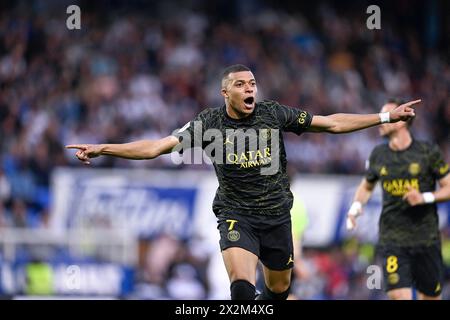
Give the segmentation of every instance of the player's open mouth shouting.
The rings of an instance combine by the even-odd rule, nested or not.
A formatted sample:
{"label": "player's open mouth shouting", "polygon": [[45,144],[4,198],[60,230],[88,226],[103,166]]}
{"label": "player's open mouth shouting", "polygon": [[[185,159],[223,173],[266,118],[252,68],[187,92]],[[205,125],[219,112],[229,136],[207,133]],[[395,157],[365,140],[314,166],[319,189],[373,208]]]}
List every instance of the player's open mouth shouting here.
{"label": "player's open mouth shouting", "polygon": [[252,96],[250,96],[248,97],[243,100],[244,102],[244,107],[248,110],[252,110],[254,108],[255,98]]}

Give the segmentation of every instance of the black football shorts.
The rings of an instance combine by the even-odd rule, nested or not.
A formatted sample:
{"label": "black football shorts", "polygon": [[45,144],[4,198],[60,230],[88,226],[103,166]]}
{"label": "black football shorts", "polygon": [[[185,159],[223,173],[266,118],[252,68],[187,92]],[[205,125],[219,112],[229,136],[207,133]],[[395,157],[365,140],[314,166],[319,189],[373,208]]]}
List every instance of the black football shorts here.
{"label": "black football shorts", "polygon": [[429,246],[419,246],[403,247],[392,245],[386,245],[380,246],[380,252],[383,263],[383,269],[385,288],[388,291],[399,288],[406,288],[413,287],[422,293],[428,296],[437,296],[441,294],[443,281],[444,269],[440,242]]}
{"label": "black football shorts", "polygon": [[240,247],[257,255],[262,263],[268,268],[272,270],[285,270],[293,267],[293,246],[290,214],[284,214],[276,216],[262,215],[246,215],[235,213],[237,214],[226,214],[218,215],[218,228],[220,232],[220,249],[224,250],[230,247]]}

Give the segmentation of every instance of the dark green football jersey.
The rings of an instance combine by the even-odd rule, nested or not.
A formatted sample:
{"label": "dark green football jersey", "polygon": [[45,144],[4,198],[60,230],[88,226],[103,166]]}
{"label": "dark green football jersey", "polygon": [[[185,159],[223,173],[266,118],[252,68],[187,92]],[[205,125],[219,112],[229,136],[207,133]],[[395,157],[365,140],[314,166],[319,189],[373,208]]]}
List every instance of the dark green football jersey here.
{"label": "dark green football jersey", "polygon": [[371,153],[366,174],[366,179],[373,183],[379,180],[382,188],[383,204],[379,225],[379,243],[403,246],[428,245],[439,241],[438,217],[436,204],[425,204],[412,207],[402,198],[407,191],[408,186],[417,189],[421,192],[431,192],[435,190],[436,181],[448,174],[449,169],[437,145],[425,142],[413,140],[412,144],[407,149],[400,151],[392,151],[387,144],[379,145]]}
{"label": "dark green football jersey", "polygon": [[216,215],[224,213],[236,213],[270,215],[279,215],[290,211],[293,199],[286,170],[286,156],[282,131],[293,132],[299,135],[309,127],[313,116],[308,112],[298,109],[285,106],[273,101],[266,100],[257,103],[252,113],[246,118],[237,120],[228,116],[225,106],[205,109],[197,117],[175,133],[184,146],[183,152],[187,151],[187,147],[201,147],[213,161],[219,184],[213,204],[213,210]]}

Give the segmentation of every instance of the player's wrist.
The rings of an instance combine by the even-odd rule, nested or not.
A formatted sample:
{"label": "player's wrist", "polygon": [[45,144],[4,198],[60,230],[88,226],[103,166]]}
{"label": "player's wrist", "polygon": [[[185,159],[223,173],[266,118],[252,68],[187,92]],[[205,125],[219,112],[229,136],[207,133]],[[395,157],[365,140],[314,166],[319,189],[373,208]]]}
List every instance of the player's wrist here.
{"label": "player's wrist", "polygon": [[379,119],[380,117],[380,122],[383,123],[389,123],[390,121],[390,112],[380,112],[382,113],[378,113]]}
{"label": "player's wrist", "polygon": [[352,216],[356,216],[361,213],[362,207],[362,203],[359,201],[354,201],[351,206],[348,212],[348,215]]}
{"label": "player's wrist", "polygon": [[107,145],[105,144],[99,144],[98,147],[98,153],[99,155],[103,155],[107,148]]}
{"label": "player's wrist", "polygon": [[423,193],[422,194],[422,198],[423,196],[424,203],[434,203],[436,201],[435,196],[432,192],[425,192]]}

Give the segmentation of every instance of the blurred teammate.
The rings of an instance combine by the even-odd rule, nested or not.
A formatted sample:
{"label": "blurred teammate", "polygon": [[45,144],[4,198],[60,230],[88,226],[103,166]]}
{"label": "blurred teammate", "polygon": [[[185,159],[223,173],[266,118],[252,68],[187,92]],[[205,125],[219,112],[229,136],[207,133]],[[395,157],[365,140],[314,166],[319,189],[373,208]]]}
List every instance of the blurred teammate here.
{"label": "blurred teammate", "polygon": [[[379,129],[381,136],[389,138],[389,143],[377,146],[371,153],[366,174],[356,191],[353,203],[348,213],[347,220],[347,227],[352,230],[356,225],[355,218],[362,213],[362,207],[369,199],[377,181],[381,182],[383,193],[383,206],[379,224],[379,248],[383,261],[384,280],[389,299],[412,299],[412,286],[416,287],[419,292],[419,299],[440,299],[443,274],[443,268],[436,202],[440,202],[450,200],[450,181],[449,166],[445,162],[439,148],[434,144],[416,140],[410,135],[409,126],[411,122],[402,122],[383,124]],[[401,103],[393,100],[383,106],[382,112],[388,112],[394,110]],[[440,189],[435,191],[436,180],[440,184]]]}
{"label": "blurred teammate", "polygon": [[[286,172],[286,157],[282,135],[279,131],[293,132],[299,135],[306,131],[318,132],[345,133],[377,125],[382,122],[406,120],[414,117],[414,110],[410,107],[421,100],[410,102],[383,114],[356,115],[352,114],[335,114],[327,116],[315,116],[305,111],[281,105],[274,101],[256,102],[257,87],[254,75],[248,68],[242,65],[236,65],[226,68],[222,77],[221,93],[226,103],[222,107],[205,109],[192,121],[172,135],[158,140],[149,140],[120,144],[84,144],[70,145],[66,147],[79,149],[76,154],[79,160],[89,165],[91,158],[101,155],[108,155],[131,159],[152,159],[175,150],[184,144],[202,147],[212,159],[219,183],[212,208],[218,219],[218,228],[221,236],[220,245],[224,262],[230,280],[231,299],[255,299],[255,291],[256,269],[259,258],[262,262],[265,281],[265,287],[259,299],[286,299],[289,293],[291,274],[294,259],[291,229],[290,210],[292,206],[292,197]],[[255,144],[255,132],[258,138]]]}

